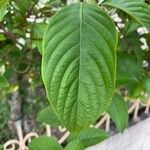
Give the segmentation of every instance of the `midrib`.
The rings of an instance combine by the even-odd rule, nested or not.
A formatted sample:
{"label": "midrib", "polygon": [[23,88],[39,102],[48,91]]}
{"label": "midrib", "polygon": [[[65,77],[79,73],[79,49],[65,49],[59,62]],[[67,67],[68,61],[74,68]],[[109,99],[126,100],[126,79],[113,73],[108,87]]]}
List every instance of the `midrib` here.
{"label": "midrib", "polygon": [[[80,44],[79,49],[79,69],[78,76],[79,74],[78,83],[78,98],[76,104],[77,105],[76,110],[76,116],[79,116],[78,115],[78,105],[80,97],[80,93],[79,95],[80,91],[80,80],[81,76],[80,78],[81,67],[82,55],[81,49],[82,51],[82,30],[83,16],[83,5],[81,1],[79,11],[79,18],[80,24],[79,29],[80,27],[79,41],[79,46]],[[77,117],[76,118],[76,124],[78,127],[77,118]]]}

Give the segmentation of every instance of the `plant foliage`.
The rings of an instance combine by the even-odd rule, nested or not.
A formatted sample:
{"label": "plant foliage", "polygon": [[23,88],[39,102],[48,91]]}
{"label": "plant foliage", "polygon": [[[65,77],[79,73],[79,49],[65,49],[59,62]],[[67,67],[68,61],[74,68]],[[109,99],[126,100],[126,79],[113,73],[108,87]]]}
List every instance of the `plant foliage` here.
{"label": "plant foliage", "polygon": [[[16,122],[22,120],[24,132],[27,133],[38,124],[34,119],[38,110],[46,106],[37,116],[38,122],[46,123],[53,127],[60,126],[67,128],[70,132],[68,143],[63,148],[67,150],[82,150],[89,146],[96,144],[107,138],[108,134],[99,129],[89,128],[90,124],[95,124],[97,119],[105,113],[109,114],[112,120],[116,125],[118,131],[122,132],[128,126],[128,116],[127,111],[129,102],[123,99],[140,100],[145,103],[149,103],[150,91],[150,2],[143,0],[105,0],[97,2],[94,0],[75,1],[65,0],[0,0],[0,106],[3,107],[0,113],[1,127],[2,133],[0,136],[0,143],[2,143],[7,139],[14,135],[15,127]],[[30,150],[39,150],[54,149],[58,150],[63,149],[56,139],[43,136],[33,140],[29,145]],[[32,127],[26,127],[27,122],[34,122]],[[45,103],[44,99],[48,99],[49,103]],[[12,131],[12,135],[6,133]]]}
{"label": "plant foliage", "polygon": [[54,16],[50,22],[44,36],[44,48],[42,60],[42,74],[48,98],[59,119],[61,118],[62,124],[70,130],[74,130],[87,127],[92,123],[107,109],[111,102],[112,97],[114,92],[115,85],[116,59],[115,49],[117,42],[117,35],[115,27],[110,17],[106,13],[96,6],[85,4],[80,3],[65,7]]}

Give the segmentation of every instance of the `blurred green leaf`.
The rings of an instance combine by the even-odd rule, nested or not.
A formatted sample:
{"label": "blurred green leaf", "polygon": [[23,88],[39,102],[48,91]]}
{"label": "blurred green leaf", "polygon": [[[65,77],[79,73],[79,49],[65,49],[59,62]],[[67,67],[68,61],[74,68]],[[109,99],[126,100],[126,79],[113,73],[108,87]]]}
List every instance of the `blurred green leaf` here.
{"label": "blurred green leaf", "polygon": [[14,1],[19,10],[22,15],[26,13],[27,9],[29,9],[29,8],[31,4],[31,0],[16,0]]}
{"label": "blurred green leaf", "polygon": [[5,72],[6,69],[4,64],[2,63],[0,63],[0,76],[2,76]]}
{"label": "blurred green leaf", "polygon": [[4,76],[9,80],[14,74],[14,70],[11,68],[6,68],[6,72],[5,70]]}
{"label": "blurred green leaf", "polygon": [[149,50],[150,48],[150,33],[146,34],[145,33],[145,37],[148,47],[149,45]]}
{"label": "blurred green leaf", "polygon": [[126,84],[132,81],[136,82],[140,82],[140,81],[142,77],[142,73],[140,68],[137,64],[135,56],[125,53],[118,53],[117,62],[117,82],[118,86],[120,84]]}
{"label": "blurred green leaf", "polygon": [[32,36],[33,38],[37,39],[42,40],[43,38],[44,33],[47,26],[47,24],[43,22],[41,23],[36,23],[33,25]]}
{"label": "blurred green leaf", "polygon": [[[134,58],[136,62],[139,65],[137,65],[142,72],[143,65],[144,55],[144,51],[141,49],[142,43],[140,40],[141,36],[135,31],[134,32],[132,31],[128,33],[127,34],[125,30],[125,33],[123,33],[124,38],[121,38],[118,45],[119,45],[120,51],[123,51],[131,54],[134,55],[135,58]],[[128,53],[127,55],[129,55]]]}
{"label": "blurred green leaf", "polygon": [[143,80],[143,86],[145,91],[149,94],[150,94],[150,77],[145,77]]}
{"label": "blurred green leaf", "polygon": [[139,23],[133,20],[131,21],[129,21],[125,22],[125,28],[123,30],[123,34],[129,35],[128,34],[132,33],[132,32],[137,30],[137,28],[141,26]]}
{"label": "blurred green leaf", "polygon": [[0,41],[2,41],[6,40],[5,36],[4,35],[0,33]]}
{"label": "blurred green leaf", "polygon": [[33,46],[38,48],[39,51],[42,55],[42,42],[44,33],[47,26],[47,24],[45,23],[37,23],[33,25],[32,32]]}
{"label": "blurred green leaf", "polygon": [[29,142],[29,150],[62,150],[63,149],[60,144],[59,144],[55,138],[43,136],[41,136],[39,137],[35,139],[34,138],[30,144]]}
{"label": "blurred green leaf", "polygon": [[7,5],[9,1],[10,0],[0,0],[0,21],[1,21],[6,13]]}
{"label": "blurred green leaf", "polygon": [[107,112],[108,112],[111,118],[114,122],[116,124],[117,128],[120,131],[118,132],[123,132],[123,130],[127,127],[128,123],[128,109],[127,104],[121,96],[117,94],[115,94],[113,98],[112,103]]}
{"label": "blurred green leaf", "polygon": [[85,147],[83,143],[81,142],[83,141],[77,140],[70,142],[65,148],[64,150],[85,150]]}
{"label": "blurred green leaf", "polygon": [[126,13],[130,16],[136,21],[140,23],[142,25],[146,27],[150,30],[150,9],[149,5],[146,4],[144,0],[105,0],[104,3],[104,5],[114,7],[120,10],[121,10]]}
{"label": "blurred green leaf", "polygon": [[143,86],[141,82],[139,83],[135,82],[131,82],[125,85],[125,86],[128,92],[128,96],[131,98],[140,98],[142,95],[141,94],[143,90]]}
{"label": "blurred green leaf", "polygon": [[102,141],[108,138],[109,137],[108,133],[107,133],[100,129],[93,128],[89,128],[84,130],[83,130],[78,133],[71,133],[69,137],[69,141],[79,140],[83,142],[85,146],[86,147],[94,145],[101,142]]}
{"label": "blurred green leaf", "polygon": [[9,84],[7,80],[4,76],[0,76],[0,89],[5,88],[9,86]]}
{"label": "blurred green leaf", "polygon": [[40,122],[48,124],[52,126],[57,126],[61,125],[61,123],[55,113],[51,107],[47,107],[44,109],[39,113],[38,112],[37,120]]}
{"label": "blurred green leaf", "polygon": [[0,150],[3,150],[3,145],[0,144]]}

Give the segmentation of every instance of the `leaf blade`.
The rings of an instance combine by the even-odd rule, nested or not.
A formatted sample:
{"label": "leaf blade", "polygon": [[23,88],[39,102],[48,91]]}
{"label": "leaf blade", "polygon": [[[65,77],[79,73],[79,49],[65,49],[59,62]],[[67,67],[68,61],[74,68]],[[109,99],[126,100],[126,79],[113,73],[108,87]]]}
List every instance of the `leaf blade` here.
{"label": "leaf blade", "polygon": [[127,127],[128,123],[128,111],[127,107],[128,108],[126,103],[122,97],[120,95],[116,94],[115,94],[113,98],[112,105],[109,107],[108,112],[111,118],[114,122],[116,124],[117,128],[120,131],[118,132],[123,132],[123,130]]}
{"label": "leaf blade", "polygon": [[39,52],[42,54],[43,49],[42,46],[42,41],[45,30],[47,26],[47,24],[43,22],[44,23],[37,23],[33,24],[32,31],[33,45],[33,46],[38,48]]}
{"label": "leaf blade", "polygon": [[70,134],[69,139],[69,141],[79,140],[83,142],[85,146],[86,147],[91,146],[97,144],[101,142],[109,137],[108,133],[107,133],[100,129],[93,128],[89,128],[84,130],[83,130],[78,133],[74,133]]}
{"label": "leaf blade", "polygon": [[0,89],[6,88],[9,87],[9,83],[5,76],[0,76]]}
{"label": "leaf blade", "polygon": [[102,4],[117,8],[125,12],[133,18],[142,25],[144,25],[149,31],[150,29],[150,8],[144,1],[140,0],[131,0],[133,1],[127,0],[118,0],[120,1],[112,0],[107,0]]}
{"label": "leaf blade", "polygon": [[55,150],[63,150],[63,149],[60,144],[59,145],[56,139],[51,137],[52,138],[45,136],[40,136],[40,137],[33,139],[31,143],[29,143],[29,150],[52,150],[50,149]]}
{"label": "leaf blade", "polygon": [[1,0],[0,3],[0,20],[1,22],[6,13],[7,5],[9,2],[8,0]]}
{"label": "leaf blade", "polygon": [[84,145],[81,141],[77,140],[70,142],[65,148],[64,150],[85,150],[85,146]]}
{"label": "leaf blade", "polygon": [[125,53],[118,53],[117,56],[117,79],[116,77],[117,83],[118,85],[123,84],[127,84],[131,82],[132,81],[139,83],[141,79],[142,75],[142,71],[139,65],[137,65],[136,57],[132,55]]}
{"label": "leaf blade", "polygon": [[57,126],[61,125],[61,123],[55,113],[52,109],[51,107],[46,107],[46,108],[42,110],[42,111],[38,113],[37,119],[40,123],[41,122],[48,124],[52,126]]}
{"label": "leaf blade", "polygon": [[150,96],[150,77],[148,76],[147,76],[143,79],[142,84],[143,82],[143,87],[146,93],[147,92]]}
{"label": "leaf blade", "polygon": [[[116,60],[115,49],[117,42],[117,35],[115,27],[109,16],[104,12],[97,7],[80,3],[82,4],[77,4],[66,7],[56,14],[53,18],[49,24],[46,32],[44,38],[44,48],[42,62],[42,75],[49,101],[55,110],[55,111],[66,127],[70,130],[82,128],[89,126],[93,122],[104,112],[109,105],[114,91],[115,83],[115,78]],[[93,107],[95,109],[90,109]],[[99,29],[97,32],[97,28]]]}

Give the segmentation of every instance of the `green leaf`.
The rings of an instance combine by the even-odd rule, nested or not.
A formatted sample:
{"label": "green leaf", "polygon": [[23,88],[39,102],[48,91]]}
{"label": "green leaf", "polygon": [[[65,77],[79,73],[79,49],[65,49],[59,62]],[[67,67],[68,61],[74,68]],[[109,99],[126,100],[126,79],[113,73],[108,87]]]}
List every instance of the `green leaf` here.
{"label": "green leaf", "polygon": [[121,95],[115,94],[113,98],[112,104],[111,105],[108,110],[108,112],[111,118],[114,122],[116,124],[117,128],[120,131],[118,132],[123,132],[123,130],[127,127],[128,123],[128,108],[126,103],[123,98],[124,97],[119,96]]}
{"label": "green leaf", "polygon": [[6,13],[7,5],[9,1],[10,0],[0,0],[0,22],[2,20]]}
{"label": "green leaf", "polygon": [[100,129],[93,128],[90,128],[83,130],[78,133],[74,133],[70,134],[69,139],[69,141],[78,140],[82,141],[84,143],[85,147],[91,146],[101,142],[102,141],[108,138],[109,137],[108,133],[107,133]]}
{"label": "green leaf", "polygon": [[145,77],[143,81],[143,86],[145,91],[149,94],[150,94],[150,77]]}
{"label": "green leaf", "polygon": [[0,150],[3,150],[3,145],[0,144]]}
{"label": "green leaf", "polygon": [[5,88],[9,86],[9,84],[6,78],[4,77],[6,76],[0,76],[0,89]]}
{"label": "green leaf", "polygon": [[[144,56],[144,52],[141,48],[142,42],[140,41],[140,37],[138,33],[136,32],[138,31],[132,31],[128,33],[125,33],[129,35],[122,34],[124,35],[124,38],[121,38],[119,43],[120,49],[120,51],[123,51],[131,54],[135,56],[131,56],[134,57],[136,58],[133,58],[137,65],[138,66],[142,73],[143,71],[143,64]],[[128,53],[127,55],[129,55]]]}
{"label": "green leaf", "polygon": [[6,70],[5,65],[4,64],[0,62],[0,76],[3,76]]}
{"label": "green leaf", "polygon": [[85,150],[85,146],[84,145],[81,141],[77,140],[70,142],[65,148],[64,150]]}
{"label": "green leaf", "polygon": [[0,41],[5,41],[6,39],[4,35],[0,33]]}
{"label": "green leaf", "polygon": [[43,49],[42,51],[43,48],[42,47],[42,42],[44,33],[47,26],[47,24],[45,23],[37,23],[33,25],[32,33],[33,45],[33,46],[38,48],[39,52],[42,54]]}
{"label": "green leaf", "polygon": [[[134,20],[130,21],[129,19],[129,21],[125,23],[125,28],[123,30],[123,34],[129,35],[130,34],[134,31],[136,31],[138,27],[139,28],[141,25],[139,23]],[[137,36],[136,35],[136,37],[137,37]]]}
{"label": "green leaf", "polygon": [[140,97],[142,92],[143,92],[143,86],[141,82],[139,83],[135,82],[131,82],[129,83],[124,87],[126,88],[128,92],[128,96],[132,98],[139,98]]}
{"label": "green leaf", "polygon": [[42,41],[40,40],[33,40],[32,43],[34,45],[31,45],[35,48],[37,48],[41,55],[43,52]]}
{"label": "green leaf", "polygon": [[150,30],[150,7],[142,0],[105,0],[103,4],[106,5],[114,7],[119,9],[125,12],[138,22],[142,25],[146,27],[147,27],[148,30]]}
{"label": "green leaf", "polygon": [[146,34],[145,34],[144,38],[146,39],[147,44],[150,50],[150,33]]}
{"label": "green leaf", "polygon": [[56,139],[51,137],[52,138],[44,136],[41,136],[39,137],[35,139],[34,138],[30,144],[29,142],[29,150],[63,150],[63,149],[59,143],[58,143]]}
{"label": "green leaf", "polygon": [[0,9],[4,6],[8,4],[9,0],[0,0]]}
{"label": "green leaf", "polygon": [[37,120],[40,122],[42,122],[48,124],[52,126],[57,126],[61,125],[61,124],[58,118],[54,112],[51,107],[47,107],[44,109],[39,113],[38,114]]}
{"label": "green leaf", "polygon": [[115,49],[117,42],[117,35],[115,27],[110,17],[97,6],[80,3],[65,7],[55,15],[49,24],[46,32],[44,38],[44,51],[42,61],[42,75],[49,101],[60,119],[64,125],[66,127],[70,130],[76,130],[87,127],[92,123],[107,109],[111,102],[112,97],[114,92],[115,83],[115,79],[116,61]]}
{"label": "green leaf", "polygon": [[140,67],[137,64],[136,57],[135,57],[132,55],[125,53],[118,53],[117,56],[117,82],[118,86],[120,84],[126,84],[132,81],[136,82],[140,82],[142,74]]}
{"label": "green leaf", "polygon": [[27,10],[31,5],[31,2],[33,1],[29,0],[16,0],[14,1],[17,7],[22,15],[26,15],[25,14]]}

